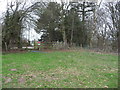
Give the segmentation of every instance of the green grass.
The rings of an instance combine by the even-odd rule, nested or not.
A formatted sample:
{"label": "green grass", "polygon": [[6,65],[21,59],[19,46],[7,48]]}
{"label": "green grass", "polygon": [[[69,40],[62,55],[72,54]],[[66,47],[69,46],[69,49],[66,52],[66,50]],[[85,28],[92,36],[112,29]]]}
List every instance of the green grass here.
{"label": "green grass", "polygon": [[[54,52],[45,53],[35,52],[20,53],[12,54],[7,54],[2,56],[2,67],[3,73],[2,71],[3,77],[2,83],[3,81],[2,87],[5,88],[28,88],[26,87],[33,88],[103,88],[107,86],[109,88],[117,88],[118,86],[118,57],[117,55],[103,54],[99,54],[91,52],[85,51],[79,51],[63,52],[58,51]],[[16,71],[12,71],[9,69],[17,69]]]}

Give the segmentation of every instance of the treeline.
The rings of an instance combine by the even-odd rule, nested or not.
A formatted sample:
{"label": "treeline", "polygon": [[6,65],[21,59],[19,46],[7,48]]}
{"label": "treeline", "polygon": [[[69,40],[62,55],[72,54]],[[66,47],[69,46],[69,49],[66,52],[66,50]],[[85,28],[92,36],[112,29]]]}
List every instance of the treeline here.
{"label": "treeline", "polygon": [[41,37],[42,41],[47,42],[54,42],[58,41],[60,42],[64,42],[64,44],[65,48],[74,46],[90,48],[96,48],[106,50],[117,51],[118,49],[118,41],[120,25],[120,2],[109,2],[103,3],[101,2],[98,6],[97,2],[86,2],[82,1],[84,2],[66,2],[68,3],[63,2],[59,3],[55,2],[33,2],[31,6],[27,7],[26,8],[26,3],[18,2],[15,3],[15,6],[13,3],[9,4],[9,5],[5,14],[2,26],[3,27],[2,32],[2,47],[7,50],[11,48],[17,41],[17,46],[18,48],[22,48],[23,43],[22,42],[22,35],[24,31],[28,26],[34,28],[37,33],[39,33],[43,32],[43,34]]}

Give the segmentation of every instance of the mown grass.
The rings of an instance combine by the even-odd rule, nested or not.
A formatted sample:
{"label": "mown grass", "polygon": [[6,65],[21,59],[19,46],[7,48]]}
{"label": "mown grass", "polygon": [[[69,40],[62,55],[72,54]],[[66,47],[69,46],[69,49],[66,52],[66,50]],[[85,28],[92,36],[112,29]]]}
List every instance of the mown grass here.
{"label": "mown grass", "polygon": [[[7,54],[2,56],[2,75],[3,73],[2,82],[3,82],[2,87],[5,88],[31,88],[107,88],[105,87],[112,88],[117,88],[118,86],[118,56],[116,55],[104,54],[100,54],[92,52],[84,51],[80,51],[62,52],[57,51],[55,52],[44,53],[40,52],[34,52]],[[15,71],[11,71],[11,69],[16,69]]]}

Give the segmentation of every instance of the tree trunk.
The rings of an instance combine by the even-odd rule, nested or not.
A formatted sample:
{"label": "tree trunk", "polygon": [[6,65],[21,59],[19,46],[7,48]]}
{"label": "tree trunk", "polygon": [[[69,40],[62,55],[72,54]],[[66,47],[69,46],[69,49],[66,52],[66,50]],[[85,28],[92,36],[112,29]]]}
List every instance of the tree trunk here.
{"label": "tree trunk", "polygon": [[8,47],[6,42],[4,42],[5,44],[5,50],[8,51]]}
{"label": "tree trunk", "polygon": [[73,40],[73,36],[74,24],[74,14],[73,12],[73,16],[72,20],[73,18],[72,22],[72,26],[71,37],[71,42],[70,40],[71,47],[72,45]]}
{"label": "tree trunk", "polygon": [[62,2],[62,11],[61,15],[62,19],[62,27],[63,39],[64,45],[66,49],[67,46],[67,41],[65,28],[64,23],[64,11],[63,7],[64,9],[64,4]]}
{"label": "tree trunk", "polygon": [[82,33],[83,31],[82,36],[82,40],[81,44],[82,42],[82,46],[83,48],[85,41],[85,37],[84,39],[85,35],[85,31],[84,33],[85,29],[84,26],[85,28],[85,23],[84,25],[85,21],[85,2],[83,2],[82,15],[82,25],[83,23],[82,29]]}
{"label": "tree trunk", "polygon": [[66,34],[65,29],[63,32],[63,36],[64,46],[67,47],[67,43]]}
{"label": "tree trunk", "polygon": [[22,49],[22,45],[21,38],[19,35],[18,40],[18,48],[21,49]]}

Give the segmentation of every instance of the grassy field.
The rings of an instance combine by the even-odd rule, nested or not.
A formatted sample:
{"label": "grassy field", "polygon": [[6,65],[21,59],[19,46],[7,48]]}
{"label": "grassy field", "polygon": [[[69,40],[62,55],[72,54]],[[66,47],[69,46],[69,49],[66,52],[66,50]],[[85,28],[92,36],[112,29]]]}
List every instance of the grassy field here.
{"label": "grassy field", "polygon": [[40,52],[36,52],[16,53],[7,54],[2,56],[2,65],[3,75],[2,79],[3,84],[2,87],[5,88],[117,88],[118,86],[118,56],[116,55],[106,54],[102,54],[93,52],[85,51],[69,51],[71,52],[66,51],[62,52],[60,51],[57,51],[53,52],[44,53]]}

